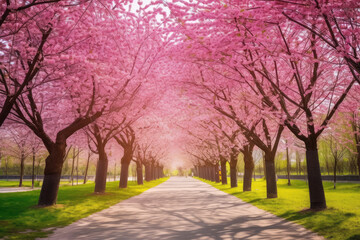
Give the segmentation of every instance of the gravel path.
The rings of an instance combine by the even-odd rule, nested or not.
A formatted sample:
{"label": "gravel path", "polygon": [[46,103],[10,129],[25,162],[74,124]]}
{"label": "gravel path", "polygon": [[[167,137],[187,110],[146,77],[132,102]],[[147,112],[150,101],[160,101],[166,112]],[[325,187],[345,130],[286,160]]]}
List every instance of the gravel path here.
{"label": "gravel path", "polygon": [[113,239],[136,240],[157,239],[161,240],[176,239],[182,240],[195,239],[265,239],[269,240],[306,239],[324,239],[296,224],[287,221],[255,207],[235,197],[218,190],[198,180],[191,178],[172,177],[167,181],[137,196],[131,198],[102,211],[80,220],[66,227],[57,230],[48,239]]}

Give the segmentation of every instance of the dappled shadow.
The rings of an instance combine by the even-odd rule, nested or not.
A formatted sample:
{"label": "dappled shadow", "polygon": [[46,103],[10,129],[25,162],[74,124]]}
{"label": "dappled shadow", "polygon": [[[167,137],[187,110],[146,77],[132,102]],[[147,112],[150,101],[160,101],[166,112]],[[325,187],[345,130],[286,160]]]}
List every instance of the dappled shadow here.
{"label": "dappled shadow", "polygon": [[133,198],[126,200],[103,211],[90,216],[62,229],[58,229],[51,239],[129,239],[133,240],[142,239],[160,239],[164,240],[173,239],[287,239],[322,239],[313,233],[306,230],[298,225],[294,224],[268,213],[223,192],[219,191],[204,183],[190,178],[171,178],[170,180]]}
{"label": "dappled shadow", "polygon": [[357,235],[354,235],[346,239],[347,240],[360,240],[360,234],[355,234]]}

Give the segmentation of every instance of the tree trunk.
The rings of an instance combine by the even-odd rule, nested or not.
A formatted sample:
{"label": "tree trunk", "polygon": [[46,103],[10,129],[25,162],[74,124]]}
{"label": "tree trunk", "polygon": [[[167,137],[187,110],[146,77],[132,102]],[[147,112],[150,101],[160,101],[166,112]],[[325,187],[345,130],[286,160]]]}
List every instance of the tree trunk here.
{"label": "tree trunk", "polygon": [[116,163],[115,161],[114,168],[114,181],[116,181]]}
{"label": "tree trunk", "polygon": [[143,185],[143,173],[142,164],[137,162],[136,164],[137,168],[137,184],[139,185]]}
{"label": "tree trunk", "polygon": [[50,206],[56,204],[57,198],[62,169],[64,157],[66,152],[66,142],[55,142],[52,147],[52,150],[49,155],[46,159],[46,163],[44,173],[44,177],[40,195],[38,203],[39,206]]}
{"label": "tree trunk", "polygon": [[83,184],[86,184],[87,180],[88,169],[89,165],[90,158],[91,156],[89,151],[86,165],[84,177],[84,181]]}
{"label": "tree trunk", "polygon": [[145,164],[145,181],[151,181],[150,174],[151,169],[150,171],[150,165],[149,164]]}
{"label": "tree trunk", "polygon": [[237,181],[237,169],[236,169],[238,158],[237,160],[237,155],[233,154],[231,155],[230,164],[230,176],[231,188],[237,187],[238,186]]}
{"label": "tree trunk", "polygon": [[95,180],[95,188],[94,192],[97,193],[104,193],[106,189],[106,183],[108,166],[108,162],[107,155],[104,148],[98,147],[99,157],[97,164]]}
{"label": "tree trunk", "polygon": [[217,162],[215,166],[215,182],[218,183],[220,182],[219,175],[219,163]]}
{"label": "tree trunk", "polygon": [[210,165],[209,168],[211,181],[214,182],[215,182],[215,173],[214,166],[212,165]]}
{"label": "tree trunk", "polygon": [[298,176],[301,172],[300,171],[300,156],[298,151],[296,151],[296,171]]}
{"label": "tree trunk", "polygon": [[243,155],[244,153],[244,167],[243,186],[243,191],[251,191],[252,179],[253,172],[254,168],[254,163],[252,155],[252,148],[248,147],[250,146],[246,146],[245,145]]}
{"label": "tree trunk", "polygon": [[122,162],[121,165],[121,172],[120,177],[119,188],[127,188],[128,179],[128,175],[129,163],[125,162]]}
{"label": "tree trunk", "polygon": [[[291,165],[289,156],[288,145],[286,148],[287,165],[287,170],[288,186],[292,185],[291,184],[290,177],[290,174],[291,168],[290,163]],[[287,142],[286,143],[287,145]]]}
{"label": "tree trunk", "polygon": [[6,179],[8,182],[8,159],[5,159],[5,171]]}
{"label": "tree trunk", "polygon": [[338,162],[336,157],[335,156],[334,163],[334,182],[333,180],[334,184],[334,189],[336,189],[336,182],[337,178],[336,180],[337,174],[337,164]]}
{"label": "tree trunk", "polygon": [[76,171],[77,177],[76,175],[77,186],[78,184],[79,176],[79,172],[78,169],[79,171],[78,167],[79,163],[79,159],[80,149],[78,148],[77,158],[76,165]]}
{"label": "tree trunk", "polygon": [[307,169],[309,189],[310,199],[310,208],[315,210],[326,209],[326,203],[323,186],[321,176],[320,166],[319,162],[317,146],[316,138],[312,139],[309,138],[305,143],[306,147],[306,155]]}
{"label": "tree trunk", "polygon": [[221,159],[221,180],[223,185],[226,185],[227,183],[227,176],[226,161],[227,163],[226,159]]}
{"label": "tree trunk", "polygon": [[277,185],[276,180],[275,163],[274,158],[275,158],[274,154],[270,153],[265,153],[265,164],[266,180],[267,194],[267,198],[277,198]]}
{"label": "tree trunk", "polygon": [[360,147],[357,147],[358,150],[357,157],[358,173],[360,177]]}
{"label": "tree trunk", "polygon": [[209,179],[207,180],[213,181],[213,174],[212,167],[211,166],[207,166],[208,172],[208,177]]}
{"label": "tree trunk", "polygon": [[20,161],[21,159],[20,166],[20,174],[19,187],[22,187],[23,183],[24,169],[25,155],[22,149],[21,153],[21,157]]}
{"label": "tree trunk", "polygon": [[74,146],[73,151],[73,157],[72,161],[73,159],[72,163],[71,176],[71,181],[73,187],[74,184],[74,180],[73,176],[74,172],[75,160],[75,152],[76,150]]}
{"label": "tree trunk", "polygon": [[32,151],[33,155],[32,168],[32,188],[34,188],[35,178],[35,148],[33,148]]}
{"label": "tree trunk", "polygon": [[264,178],[266,179],[267,176],[265,175],[267,175],[266,170],[265,154],[263,152],[263,164]]}

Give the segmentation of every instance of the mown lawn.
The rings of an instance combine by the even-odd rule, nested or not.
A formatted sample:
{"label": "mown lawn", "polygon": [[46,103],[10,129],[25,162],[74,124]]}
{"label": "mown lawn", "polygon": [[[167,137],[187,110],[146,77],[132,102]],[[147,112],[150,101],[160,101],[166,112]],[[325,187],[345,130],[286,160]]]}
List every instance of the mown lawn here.
{"label": "mown lawn", "polygon": [[331,182],[323,182],[325,191],[328,209],[323,211],[317,212],[307,211],[310,205],[309,200],[308,186],[305,181],[297,180],[292,180],[292,186],[287,186],[287,180],[278,179],[278,199],[266,199],[266,183],[264,179],[253,181],[252,192],[242,192],[242,182],[239,182],[239,187],[235,188],[230,188],[230,186],[219,183],[215,183],[201,179],[203,181],[211,185],[220,190],[235,196],[249,203],[283,218],[293,221],[300,224],[329,239],[345,240],[351,240],[360,239],[360,184],[346,183],[338,183],[335,191]]}
{"label": "mown lawn", "polygon": [[36,190],[28,192],[10,193],[0,193],[0,238],[13,239],[34,239],[38,237],[44,237],[51,233],[55,227],[60,227],[65,226],[73,222],[89,215],[109,207],[121,201],[141,193],[148,189],[153,187],[167,180],[167,177],[150,182],[146,182],[141,186],[137,185],[136,182],[128,182],[128,189],[118,189],[119,181],[107,183],[106,194],[101,195],[93,194],[94,188],[94,183],[84,185],[72,186],[62,186],[59,190],[57,205],[52,207],[38,208],[36,206],[40,190]]}

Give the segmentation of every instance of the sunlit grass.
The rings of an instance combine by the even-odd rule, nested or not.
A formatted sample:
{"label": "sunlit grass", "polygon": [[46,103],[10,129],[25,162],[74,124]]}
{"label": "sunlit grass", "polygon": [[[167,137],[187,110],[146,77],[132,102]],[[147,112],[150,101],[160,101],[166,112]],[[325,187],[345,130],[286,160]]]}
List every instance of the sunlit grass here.
{"label": "sunlit grass", "polygon": [[[17,187],[19,186],[19,182],[18,180],[16,181],[11,180],[7,181],[5,180],[1,180],[0,183],[0,187]],[[24,180],[23,183],[23,187],[31,187],[32,185],[32,181],[30,180]],[[67,185],[71,185],[71,182],[68,180],[63,179],[60,183],[60,186]],[[42,183],[42,181],[36,180],[38,181],[34,181],[34,187],[41,187]],[[83,179],[81,180],[79,180],[78,185],[83,184]],[[94,182],[88,179],[87,184],[92,183]],[[75,178],[74,183],[74,185],[77,185],[76,180]]]}
{"label": "sunlit grass", "polygon": [[253,184],[253,192],[242,192],[242,182],[239,182],[239,187],[235,188],[230,188],[230,186],[203,180],[205,182],[213,186],[218,189],[235,196],[260,208],[270,212],[276,215],[300,224],[308,228],[329,239],[344,239],[351,240],[360,239],[360,184],[344,183],[338,183],[335,191],[331,182],[323,182],[325,191],[328,209],[320,212],[305,211],[310,207],[309,198],[308,187],[305,181],[297,180],[292,180],[292,186],[287,186],[287,180],[282,179],[278,180],[278,193],[279,197],[276,199],[266,199],[266,181],[257,179]]}
{"label": "sunlit grass", "polygon": [[52,232],[52,228],[65,226],[77,220],[109,207],[121,201],[141,193],[148,189],[157,185],[167,180],[167,178],[163,178],[156,181],[146,182],[141,186],[137,185],[136,182],[128,182],[128,189],[118,189],[119,182],[111,182],[107,183],[106,194],[101,195],[93,194],[94,188],[94,183],[84,185],[72,186],[62,186],[59,190],[57,205],[52,207],[40,208],[36,208],[40,190],[35,190],[30,192],[10,193],[4,193],[0,194],[0,239],[6,236],[10,239],[34,239],[38,237],[43,237]]}

